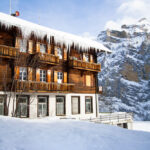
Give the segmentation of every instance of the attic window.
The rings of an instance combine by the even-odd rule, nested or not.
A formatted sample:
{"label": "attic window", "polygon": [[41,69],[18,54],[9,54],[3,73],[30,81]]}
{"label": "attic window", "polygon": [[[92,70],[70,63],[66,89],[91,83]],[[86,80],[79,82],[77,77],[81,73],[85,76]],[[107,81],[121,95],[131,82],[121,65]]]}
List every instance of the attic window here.
{"label": "attic window", "polygon": [[20,52],[27,52],[27,40],[25,39],[20,39]]}
{"label": "attic window", "polygon": [[59,59],[62,59],[62,49],[58,47],[57,49],[57,53],[59,57]]}
{"label": "attic window", "polygon": [[46,45],[44,44],[40,44],[40,52],[42,53],[46,53]]}
{"label": "attic window", "polygon": [[89,55],[87,54],[85,54],[85,61],[88,62],[89,62]]}

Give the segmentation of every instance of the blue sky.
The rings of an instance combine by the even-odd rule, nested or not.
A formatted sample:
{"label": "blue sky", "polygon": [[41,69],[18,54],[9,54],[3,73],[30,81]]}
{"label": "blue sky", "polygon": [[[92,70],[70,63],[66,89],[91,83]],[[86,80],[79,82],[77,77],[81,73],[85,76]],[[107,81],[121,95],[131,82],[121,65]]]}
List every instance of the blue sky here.
{"label": "blue sky", "polygon": [[[119,25],[126,22],[131,22],[138,18],[143,17],[148,13],[143,9],[148,9],[149,11],[150,6],[148,2],[150,3],[150,0],[12,0],[12,12],[15,12],[16,10],[20,11],[20,18],[49,27],[71,33],[79,35],[92,36],[97,36],[99,32],[103,30],[108,27],[115,26]],[[0,12],[9,13],[9,0],[0,0]],[[139,11],[135,13],[136,9]],[[145,16],[148,17],[150,16]]]}

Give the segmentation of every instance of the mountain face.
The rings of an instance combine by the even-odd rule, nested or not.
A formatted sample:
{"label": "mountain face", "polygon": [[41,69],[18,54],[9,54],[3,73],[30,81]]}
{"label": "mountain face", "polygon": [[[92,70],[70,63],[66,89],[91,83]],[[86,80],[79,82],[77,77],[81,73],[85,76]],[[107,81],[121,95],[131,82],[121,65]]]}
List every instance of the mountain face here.
{"label": "mountain face", "polygon": [[104,44],[107,47],[112,50],[112,54],[99,54],[98,60],[102,65],[102,69],[101,73],[99,73],[98,77],[99,81],[99,85],[103,86],[103,94],[99,96],[99,102],[100,112],[109,112],[120,111],[133,112],[134,118],[136,120],[150,120],[150,22],[144,18],[140,20],[135,24],[129,25],[122,25],[119,30],[110,30],[102,31],[98,36],[97,40]]}

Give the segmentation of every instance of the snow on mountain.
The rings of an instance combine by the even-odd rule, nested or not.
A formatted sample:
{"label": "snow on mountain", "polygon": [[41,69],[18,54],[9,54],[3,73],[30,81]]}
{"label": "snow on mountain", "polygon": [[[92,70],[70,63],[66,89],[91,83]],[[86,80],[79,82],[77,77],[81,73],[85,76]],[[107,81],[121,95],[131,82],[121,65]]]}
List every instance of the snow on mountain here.
{"label": "snow on mountain", "polygon": [[100,103],[100,112],[115,111],[122,111],[133,112],[135,120],[150,120],[150,21],[144,18],[143,18],[135,24],[129,25],[122,25],[120,30],[113,30],[109,29],[101,32],[98,36],[98,41],[102,42],[106,46],[113,51],[112,54],[99,54],[100,56],[98,61],[102,64],[102,70],[99,76],[99,85],[103,85],[103,94],[99,97]]}

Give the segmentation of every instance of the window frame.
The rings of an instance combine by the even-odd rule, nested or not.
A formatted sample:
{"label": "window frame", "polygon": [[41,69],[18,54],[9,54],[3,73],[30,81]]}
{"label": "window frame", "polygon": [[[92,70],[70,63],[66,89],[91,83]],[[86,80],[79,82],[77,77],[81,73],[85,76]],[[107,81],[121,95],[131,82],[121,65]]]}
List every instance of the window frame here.
{"label": "window frame", "polygon": [[[25,67],[20,67],[19,70],[19,80],[22,81],[27,81],[28,77],[27,68]],[[25,73],[27,74],[24,74]],[[24,78],[25,78],[25,79],[24,80]]]}
{"label": "window frame", "polygon": [[[71,107],[72,115],[79,115],[81,112],[80,108],[81,110],[81,107],[80,96],[71,96]],[[78,113],[73,113],[73,98],[76,98],[74,97],[78,97]]]}
{"label": "window frame", "polygon": [[3,114],[0,115],[4,116],[9,115],[6,113],[8,113],[6,105],[7,103],[7,95],[2,95],[4,94],[0,95],[1,98],[2,96],[3,100]]}
{"label": "window frame", "polygon": [[[20,48],[20,52],[27,53],[27,48],[28,40],[26,39],[19,39]],[[25,46],[26,47],[23,46],[24,44]],[[25,48],[25,49],[24,50],[24,48]]]}
{"label": "window frame", "polygon": [[63,55],[62,48],[58,47],[57,48],[57,56],[59,56],[59,59],[62,59]]}
{"label": "window frame", "polygon": [[47,82],[47,71],[43,69],[40,69],[40,82]]}
{"label": "window frame", "polygon": [[90,62],[89,58],[89,54],[86,54],[85,52],[85,62]]}
{"label": "window frame", "polygon": [[[92,114],[93,112],[93,97],[91,96],[85,96],[85,114]],[[86,108],[86,102],[87,104],[86,100],[87,98],[91,98],[91,111],[90,112],[88,111],[87,113]]]}
{"label": "window frame", "polygon": [[[57,82],[61,84],[63,81],[63,72],[58,71],[57,74]],[[61,78],[60,79],[60,77],[61,77]],[[60,81],[62,82],[59,82]]]}
{"label": "window frame", "polygon": [[[40,54],[41,53],[46,53],[47,51],[47,45],[43,43],[40,43]],[[41,49],[41,48],[45,48],[43,49]]]}
{"label": "window frame", "polygon": [[[65,116],[66,114],[66,97],[62,95],[57,95],[56,98],[56,102],[55,100],[56,104],[56,108],[55,110],[56,112],[56,116]],[[57,114],[57,98],[59,97],[63,97],[64,98],[64,102],[63,106],[64,110],[64,114],[60,115],[61,114]]]}
{"label": "window frame", "polygon": [[[49,96],[38,95],[37,98],[37,117],[44,117],[49,116]],[[46,103],[47,107],[46,111],[46,115],[44,116],[39,116],[38,108],[39,104],[40,103],[42,103],[42,102],[40,102],[39,103],[39,98],[45,98],[46,100],[46,102],[43,102],[44,103]]]}
{"label": "window frame", "polygon": [[29,108],[30,100],[30,96],[28,95],[17,95],[16,98],[16,110],[17,108],[16,113],[18,110],[17,106],[18,108],[19,106],[19,102],[20,104],[19,99],[17,104],[17,99],[20,98],[26,98],[26,102],[25,105],[26,103],[26,107],[27,111],[26,109],[27,113],[26,116],[22,116],[21,114],[17,115],[19,114],[16,114],[17,117],[22,118],[29,118],[29,113],[30,115],[29,110],[30,112]]}

